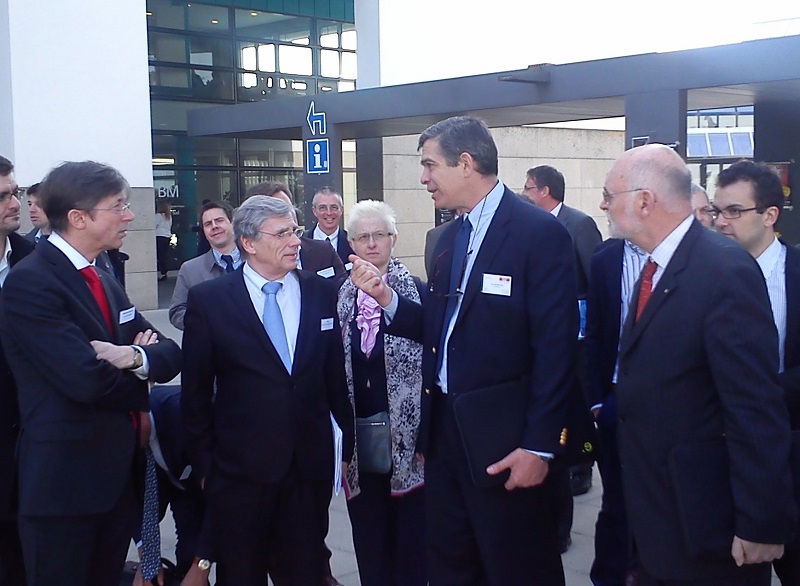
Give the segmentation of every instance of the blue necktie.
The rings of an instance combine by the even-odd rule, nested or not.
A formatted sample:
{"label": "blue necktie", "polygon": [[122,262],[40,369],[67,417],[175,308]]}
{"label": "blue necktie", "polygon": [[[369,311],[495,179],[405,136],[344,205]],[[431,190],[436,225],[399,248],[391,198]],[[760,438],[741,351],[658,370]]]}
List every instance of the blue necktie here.
{"label": "blue necktie", "polygon": [[225,264],[225,273],[231,273],[235,271],[232,255],[222,254],[221,259]]}
{"label": "blue necktie", "polygon": [[438,373],[441,368],[445,347],[445,340],[449,324],[457,306],[461,282],[465,272],[465,266],[468,246],[472,229],[471,222],[463,215],[460,220],[461,225],[454,239],[453,254],[450,273],[450,279],[448,292],[449,296],[448,298],[437,359],[437,367],[436,372]]}
{"label": "blue necktie", "polygon": [[144,449],[146,458],[145,483],[142,525],[142,553],[141,557],[142,569],[142,575],[145,581],[153,582],[160,566],[160,542],[158,485],[155,459],[150,446],[146,445]]}
{"label": "blue necktie", "polygon": [[292,373],[292,359],[290,354],[284,325],[281,311],[276,299],[276,295],[283,284],[279,282],[267,282],[262,287],[265,297],[263,313],[263,323],[266,331],[281,359],[288,372]]}

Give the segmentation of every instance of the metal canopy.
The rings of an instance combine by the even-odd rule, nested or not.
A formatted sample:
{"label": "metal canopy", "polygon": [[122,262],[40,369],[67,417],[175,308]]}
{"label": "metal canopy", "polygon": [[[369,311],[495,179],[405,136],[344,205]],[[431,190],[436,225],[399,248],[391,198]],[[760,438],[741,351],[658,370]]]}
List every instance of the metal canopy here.
{"label": "metal canopy", "polygon": [[691,50],[640,55],[559,65],[535,65],[527,69],[402,85],[200,109],[188,112],[188,134],[195,136],[225,136],[245,138],[301,139],[309,104],[313,100],[317,111],[326,112],[330,122],[336,124],[340,138],[363,138],[417,134],[433,123],[452,115],[469,114],[482,118],[491,127],[512,126],[625,116],[625,95],[687,90],[688,110],[739,106],[774,100],[800,100],[800,35]]}

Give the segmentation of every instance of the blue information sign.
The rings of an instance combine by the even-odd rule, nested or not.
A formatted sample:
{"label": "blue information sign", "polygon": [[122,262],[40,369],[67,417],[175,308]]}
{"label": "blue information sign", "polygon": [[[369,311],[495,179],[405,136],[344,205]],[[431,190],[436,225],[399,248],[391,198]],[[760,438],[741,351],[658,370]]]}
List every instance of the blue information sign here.
{"label": "blue information sign", "polygon": [[320,139],[310,139],[306,141],[306,172],[309,174],[325,174],[329,173],[329,138],[322,138]]}

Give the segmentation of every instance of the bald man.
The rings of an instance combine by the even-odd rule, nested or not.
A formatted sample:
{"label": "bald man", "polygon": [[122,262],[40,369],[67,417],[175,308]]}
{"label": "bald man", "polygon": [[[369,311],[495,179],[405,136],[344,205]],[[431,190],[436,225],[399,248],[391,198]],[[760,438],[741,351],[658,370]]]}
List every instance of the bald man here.
{"label": "bald man", "polygon": [[791,537],[795,516],[789,468],[790,427],[778,380],[778,342],[764,280],[754,259],[740,246],[703,227],[693,218],[690,172],[680,157],[667,146],[652,144],[626,151],[614,164],[606,177],[601,208],[607,214],[612,237],[626,238],[649,255],[636,288],[620,341],[616,394],[618,401],[618,432],[625,498],[633,542],[641,565],[642,586],[745,586],[767,586],[770,582],[770,561],[782,555],[784,545]]}

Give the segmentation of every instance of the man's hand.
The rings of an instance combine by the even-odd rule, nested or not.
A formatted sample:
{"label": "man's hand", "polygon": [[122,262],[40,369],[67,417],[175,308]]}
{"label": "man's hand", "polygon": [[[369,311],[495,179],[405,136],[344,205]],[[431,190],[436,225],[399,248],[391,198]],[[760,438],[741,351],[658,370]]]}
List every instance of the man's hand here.
{"label": "man's hand", "polygon": [[121,370],[129,370],[133,364],[135,352],[133,346],[129,345],[118,346],[109,342],[94,340],[90,342],[98,360],[106,360],[113,366]]}
{"label": "man's hand", "polygon": [[205,571],[200,569],[197,564],[200,559],[196,557],[190,567],[187,573],[181,583],[181,586],[209,586],[209,581],[208,577],[211,572],[207,570]]}
{"label": "man's hand", "polygon": [[384,308],[389,305],[392,299],[392,294],[391,290],[382,278],[380,271],[372,264],[353,254],[348,257],[353,264],[350,276],[353,283],[356,287],[372,297],[377,301],[380,306]]}
{"label": "man's hand", "polygon": [[154,344],[158,343],[158,333],[150,329],[145,330],[145,331],[137,333],[133,340],[132,345],[143,346]]}
{"label": "man's hand", "polygon": [[521,448],[517,448],[501,460],[487,467],[487,474],[496,475],[506,470],[511,470],[510,476],[504,485],[507,490],[512,490],[518,488],[529,488],[541,484],[547,476],[549,469],[549,464],[538,456]]}
{"label": "man's hand", "polygon": [[732,543],[731,554],[738,567],[747,564],[753,564],[769,562],[782,557],[784,553],[784,545],[780,544],[761,544],[748,541],[735,536]]}
{"label": "man's hand", "polygon": [[[137,567],[136,572],[134,578],[132,582],[132,586],[164,586],[164,577],[163,568],[159,568],[159,571],[154,581],[144,581],[141,568],[141,563]],[[137,548],[139,549],[140,560],[141,558],[141,548]]]}

